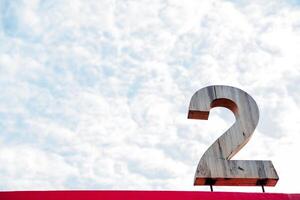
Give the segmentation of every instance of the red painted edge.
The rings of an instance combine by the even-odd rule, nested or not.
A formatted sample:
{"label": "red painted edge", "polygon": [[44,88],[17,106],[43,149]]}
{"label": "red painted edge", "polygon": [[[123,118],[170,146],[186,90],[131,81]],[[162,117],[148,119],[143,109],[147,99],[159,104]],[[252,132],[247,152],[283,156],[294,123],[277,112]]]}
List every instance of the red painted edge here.
{"label": "red painted edge", "polygon": [[230,192],[209,192],[187,191],[129,191],[111,190],[89,191],[84,190],[80,191],[72,191],[8,191],[0,192],[0,200],[58,200],[62,199],[67,200],[161,200],[205,200],[257,200],[261,199],[266,200],[300,200],[300,194],[269,193],[252,193]]}

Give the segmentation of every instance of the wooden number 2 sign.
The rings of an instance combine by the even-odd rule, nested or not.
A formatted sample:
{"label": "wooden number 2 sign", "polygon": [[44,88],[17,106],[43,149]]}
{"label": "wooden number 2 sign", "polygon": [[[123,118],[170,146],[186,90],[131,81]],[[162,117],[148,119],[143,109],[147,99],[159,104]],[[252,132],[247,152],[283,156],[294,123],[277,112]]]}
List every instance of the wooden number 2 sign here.
{"label": "wooden number 2 sign", "polygon": [[197,91],[192,97],[189,107],[188,118],[193,119],[208,119],[210,109],[216,107],[225,107],[229,109],[234,113],[236,120],[234,124],[209,147],[200,160],[195,175],[194,185],[250,186],[260,185],[264,186],[275,186],[279,178],[271,161],[251,160],[231,160],[232,157],[248,142],[254,131],[257,125],[259,117],[259,112],[257,104],[251,96],[240,89],[228,86],[216,85],[203,88]]}

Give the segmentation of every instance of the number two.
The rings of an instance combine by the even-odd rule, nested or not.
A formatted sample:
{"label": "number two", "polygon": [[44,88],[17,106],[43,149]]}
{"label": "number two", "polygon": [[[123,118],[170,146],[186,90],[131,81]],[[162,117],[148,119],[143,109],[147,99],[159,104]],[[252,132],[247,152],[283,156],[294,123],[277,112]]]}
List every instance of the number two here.
{"label": "number two", "polygon": [[245,186],[253,186],[258,185],[275,186],[279,178],[275,169],[271,161],[237,160],[230,160],[249,140],[253,133],[257,125],[259,117],[259,112],[257,104],[251,96],[240,89],[228,86],[215,85],[206,87],[199,90],[192,96],[189,107],[188,118],[193,119],[200,119],[207,120],[208,118],[210,109],[216,107],[225,107],[229,109],[234,113],[236,120],[234,124],[224,133],[209,147],[200,160],[195,174],[194,185]]}

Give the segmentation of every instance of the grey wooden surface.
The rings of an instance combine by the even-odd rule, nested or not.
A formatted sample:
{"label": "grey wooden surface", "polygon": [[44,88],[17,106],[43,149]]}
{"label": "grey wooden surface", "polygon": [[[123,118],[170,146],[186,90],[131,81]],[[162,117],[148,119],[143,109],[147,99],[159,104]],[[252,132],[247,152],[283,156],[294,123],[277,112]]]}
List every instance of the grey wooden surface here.
{"label": "grey wooden surface", "polygon": [[[205,87],[199,90],[192,96],[189,107],[188,118],[193,119],[208,119],[210,109],[214,107],[225,107],[229,109],[235,114],[236,122],[209,147],[201,158],[198,165],[195,175],[194,185],[240,185],[251,186],[258,185],[275,186],[279,178],[271,161],[251,160],[230,160],[249,140],[253,133],[257,125],[259,118],[259,111],[256,103],[252,97],[240,89],[228,86],[218,85]],[[265,147],[261,147],[261,151],[263,152]]]}

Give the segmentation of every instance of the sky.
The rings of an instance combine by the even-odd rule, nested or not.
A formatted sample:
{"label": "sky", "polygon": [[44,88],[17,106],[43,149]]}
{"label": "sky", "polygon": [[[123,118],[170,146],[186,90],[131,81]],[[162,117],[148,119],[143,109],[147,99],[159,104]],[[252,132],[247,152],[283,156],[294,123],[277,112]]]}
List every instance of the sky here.
{"label": "sky", "polygon": [[[209,85],[228,85],[240,88],[250,94],[257,102],[260,112],[259,123],[250,141],[233,159],[256,160],[271,160],[280,178],[276,186],[266,188],[267,192],[299,193],[300,167],[300,25],[300,1],[270,1],[266,0],[248,1],[146,0],[74,0],[70,1],[56,0],[0,0],[0,190],[68,190],[73,189],[100,190],[185,190],[208,191],[208,186],[192,186],[197,165],[202,155],[211,144],[234,123],[235,119],[232,112],[224,108],[212,108],[208,121],[186,119],[191,96],[198,90]],[[215,191],[261,191],[260,187],[215,187]]]}

